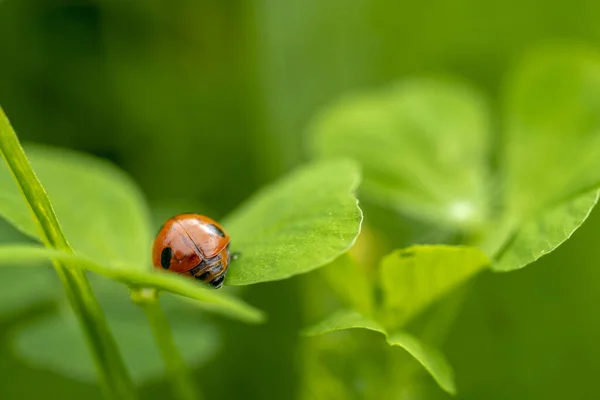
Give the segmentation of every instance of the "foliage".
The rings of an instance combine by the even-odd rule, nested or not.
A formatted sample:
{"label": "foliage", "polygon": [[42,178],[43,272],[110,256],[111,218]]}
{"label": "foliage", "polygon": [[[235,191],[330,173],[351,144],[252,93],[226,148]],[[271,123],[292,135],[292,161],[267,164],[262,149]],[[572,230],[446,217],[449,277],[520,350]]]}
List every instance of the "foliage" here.
{"label": "foliage", "polygon": [[[525,59],[509,79],[506,92],[506,131],[497,150],[498,168],[492,170],[492,142],[490,113],[483,98],[469,87],[455,81],[421,78],[370,93],[349,95],[321,113],[311,127],[312,147],[316,156],[322,158],[346,156],[359,161],[364,168],[364,184],[361,189],[366,199],[443,228],[448,226],[464,238],[463,242],[480,248],[490,257],[493,271],[508,271],[522,268],[558,247],[584,222],[598,201],[600,176],[594,166],[600,147],[597,134],[600,130],[600,88],[597,81],[600,76],[600,56],[593,52],[576,49],[543,49]],[[386,329],[363,323],[358,325],[387,334],[389,329],[397,329],[460,286],[487,265],[486,256],[474,249],[421,247],[393,253],[383,259],[379,267],[384,310],[380,322]],[[340,323],[336,314],[310,331],[314,334],[355,327],[354,323]],[[442,379],[424,364],[444,389],[450,392],[449,378]],[[331,286],[347,285],[330,279]],[[369,309],[362,304],[357,310]]]}
{"label": "foliage", "polygon": [[[598,77],[598,3],[549,1],[542,9],[534,0],[439,2],[258,1],[241,4],[212,1],[76,2],[0,1],[0,100],[26,144],[26,152],[49,195],[64,232],[88,207],[59,204],[81,193],[66,178],[54,199],[50,174],[63,160],[40,160],[60,153],[70,176],[97,169],[123,186],[108,184],[120,202],[96,214],[123,212],[121,221],[98,219],[65,235],[77,252],[71,256],[42,248],[30,213],[11,211],[25,206],[17,192],[0,187],[0,210],[19,229],[0,221],[0,272],[0,398],[36,398],[52,393],[61,399],[100,399],[89,357],[74,360],[68,350],[81,350],[81,337],[72,329],[69,343],[55,338],[74,322],[49,259],[73,262],[85,270],[142,398],[171,398],[156,344],[130,296],[143,305],[155,292],[137,289],[137,283],[166,289],[159,299],[183,356],[195,370],[180,375],[198,385],[207,398],[314,399],[415,398],[436,400],[448,398],[408,352],[391,348],[378,332],[356,329],[299,339],[296,332],[305,324],[344,311],[376,323],[387,332],[404,332],[428,350],[441,349],[454,368],[458,399],[534,399],[595,398],[600,359],[597,343],[600,320],[589,308],[600,301],[597,239],[600,225],[597,212]],[[332,237],[333,247],[282,260],[282,275],[272,265],[280,254],[262,245],[284,237],[267,235],[257,248],[251,236],[232,219],[259,199],[272,198],[271,188],[322,164],[291,172],[314,154],[335,158],[355,158],[363,171],[360,199],[365,218],[359,239],[349,252],[334,260],[338,250],[347,248]],[[246,248],[238,271],[264,261],[269,263],[248,277],[230,270],[229,286],[215,293],[188,281],[149,270],[147,247],[158,227],[169,215],[193,210],[226,222],[236,244]],[[519,274],[492,274],[480,268],[436,268],[432,259],[411,266],[398,256],[414,245],[432,253],[441,242],[447,256],[460,264],[460,250],[482,248],[495,272],[519,270]],[[347,132],[316,139],[314,129],[335,113]],[[294,211],[269,202],[252,224]],[[285,197],[297,208],[321,192],[313,186],[311,198],[290,189]],[[98,184],[86,188],[96,199],[112,195]],[[138,236],[115,244],[122,232],[132,232],[144,225]],[[273,281],[231,287],[237,278]],[[78,365],[56,362],[48,346]],[[345,230],[323,224],[318,231],[343,234]],[[283,280],[297,266],[307,274]],[[351,197],[340,186],[339,193],[350,210]],[[505,78],[505,71],[524,54],[523,61]],[[404,282],[415,282],[415,292],[405,293]],[[267,324],[238,324],[257,320],[268,314]],[[425,297],[420,284],[438,288]],[[586,40],[588,47],[563,40]],[[346,139],[352,134],[363,138],[354,143]],[[241,297],[264,312],[238,301]],[[548,42],[539,52],[529,48]]]}
{"label": "foliage", "polygon": [[474,248],[445,246],[416,246],[390,254],[382,260],[380,267],[380,280],[379,285],[383,291],[383,301],[378,309],[374,310],[372,317],[363,315],[355,311],[339,310],[305,331],[306,335],[312,336],[347,329],[362,328],[379,332],[385,335],[389,345],[402,347],[419,361],[445,391],[452,393],[456,391],[452,369],[442,354],[438,351],[420,342],[417,338],[402,330],[403,325],[445,294],[466,281],[489,264],[487,257],[480,251]]}
{"label": "foliage", "polygon": [[233,285],[244,285],[261,282],[283,279],[318,268],[330,262],[346,251],[354,244],[362,219],[362,214],[353,195],[357,188],[360,178],[357,166],[350,162],[317,163],[298,171],[276,185],[266,188],[242,207],[224,222],[226,228],[235,239],[235,249],[239,249],[242,255],[238,263],[228,275],[228,284]]}
{"label": "foliage", "polygon": [[[28,363],[60,372],[75,379],[91,382],[96,381],[94,364],[87,351],[85,343],[70,310],[62,305],[58,313],[35,320],[18,330],[14,339],[17,351]],[[95,281],[94,288],[108,320],[133,379],[138,383],[158,378],[164,374],[164,367],[142,310],[131,302],[126,289],[108,281]],[[182,303],[171,297],[164,296],[161,300],[170,318],[176,341],[187,361],[193,366],[205,363],[217,353],[220,344],[216,329],[208,320],[190,306],[182,307]]]}
{"label": "foliage", "polygon": [[[151,237],[147,206],[134,184],[118,170],[104,162],[65,150],[33,147],[28,153],[56,209],[67,237],[73,237],[74,255],[65,239],[66,248],[16,244],[0,246],[0,264],[11,266],[26,265],[43,265],[42,261],[51,261],[74,268],[87,270],[125,284],[133,290],[132,296],[142,302],[155,300],[138,296],[150,288],[169,292],[199,301],[205,310],[216,311],[250,322],[260,322],[264,318],[260,312],[234,298],[205,287],[200,283],[171,273],[154,271],[150,263]],[[245,284],[289,277],[321,266],[348,249],[358,235],[362,217],[353,194],[359,179],[357,168],[349,162],[323,162],[305,168],[288,179],[272,186],[227,220],[239,242],[237,248],[247,255],[247,261],[232,269],[233,283]],[[76,327],[67,316],[64,321],[58,316],[33,325],[26,331],[17,348],[36,363],[52,366],[73,376],[90,377],[92,369],[84,367],[90,362],[77,351],[77,359],[57,356],[66,343],[78,343]],[[36,239],[43,239],[30,217],[28,208],[20,199],[21,195],[11,176],[15,169],[12,159],[19,149],[3,151],[10,169],[0,169],[0,185],[3,189],[0,213],[22,232]],[[132,316],[125,324],[112,321],[116,332],[128,331],[125,337],[140,339],[135,347],[121,338],[121,344],[137,355],[148,355],[149,338],[147,328]],[[33,178],[16,176],[30,203],[47,201],[43,189],[36,189],[36,177],[23,162],[23,170]],[[156,374],[156,364],[131,357],[137,376]],[[178,329],[176,336],[180,345],[203,331],[188,325]],[[198,352],[187,346],[182,347],[187,358],[200,359],[211,347],[208,340]],[[1,128],[8,143],[14,135],[7,120],[3,119]],[[54,217],[49,203],[37,213]],[[310,197],[296,203],[301,194]],[[61,229],[54,221],[49,229]]]}

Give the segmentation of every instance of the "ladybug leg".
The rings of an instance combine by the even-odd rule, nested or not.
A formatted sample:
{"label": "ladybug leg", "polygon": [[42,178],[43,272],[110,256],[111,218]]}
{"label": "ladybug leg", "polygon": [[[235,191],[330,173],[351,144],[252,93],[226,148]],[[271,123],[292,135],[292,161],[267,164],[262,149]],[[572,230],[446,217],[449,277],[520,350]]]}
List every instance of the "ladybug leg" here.
{"label": "ladybug leg", "polygon": [[225,278],[225,273],[220,276],[214,279],[210,282],[209,281],[210,285],[211,285],[217,289],[221,288],[223,284],[223,282]]}
{"label": "ladybug leg", "polygon": [[222,253],[212,258],[205,260],[202,264],[202,272],[198,275],[194,274],[197,279],[209,284],[217,289],[221,288],[223,284],[225,277],[226,271],[223,271],[224,267],[223,264]]}

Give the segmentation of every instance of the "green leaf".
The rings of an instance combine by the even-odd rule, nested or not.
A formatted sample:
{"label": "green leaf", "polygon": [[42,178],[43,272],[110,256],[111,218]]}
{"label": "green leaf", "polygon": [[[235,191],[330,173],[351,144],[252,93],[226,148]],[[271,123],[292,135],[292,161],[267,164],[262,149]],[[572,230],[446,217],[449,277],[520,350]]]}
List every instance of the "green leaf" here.
{"label": "green leaf", "polygon": [[316,269],[334,260],[352,246],[360,231],[362,215],[354,193],[361,179],[356,164],[346,161],[332,161],[312,164],[299,169],[287,177],[261,191],[225,220],[224,225],[232,239],[231,250],[241,252],[241,258],[231,265],[225,282],[230,285],[246,285],[261,282],[279,280]]}
{"label": "green leaf", "polygon": [[[84,339],[71,312],[63,308],[62,314],[55,314],[35,321],[17,330],[14,343],[17,354],[29,364],[59,372],[75,379],[92,382],[96,381],[96,372],[93,361],[86,350]],[[142,383],[164,375],[164,364],[155,343],[152,333],[142,309],[131,303],[127,289],[116,284],[103,282],[99,291],[95,284],[96,293],[108,318],[109,325],[118,343],[125,362],[135,381]],[[167,312],[173,331],[175,341],[187,362],[194,366],[200,365],[213,356],[219,348],[219,339],[215,328],[198,313],[188,312]]]}
{"label": "green leaf", "polygon": [[357,328],[362,328],[386,334],[385,329],[379,324],[373,320],[355,311],[340,310],[311,327],[303,331],[302,334],[306,336],[315,336],[336,331]]}
{"label": "green leaf", "polygon": [[[83,271],[54,261],[54,267],[61,281],[71,306],[87,339],[87,344],[96,364],[100,384],[106,396],[131,399],[136,398],[135,390],[106,322],[99,304],[91,291],[86,277]],[[16,135],[2,109],[0,107],[0,152],[14,181],[39,229],[40,240],[47,246],[72,253],[72,249],[67,240],[59,223],[52,205],[43,186],[34,171]],[[5,186],[10,187],[8,182],[4,180]]]}
{"label": "green leaf", "polygon": [[456,389],[454,378],[454,373],[452,368],[444,356],[436,349],[426,345],[421,342],[413,336],[405,332],[397,332],[387,336],[387,341],[389,345],[402,347],[422,365],[426,369],[439,385],[442,389],[451,394],[456,394]]}
{"label": "green leaf", "polygon": [[0,315],[17,312],[45,301],[49,301],[59,298],[61,293],[60,284],[50,266],[46,265],[34,271],[19,268],[7,269],[0,268]]}
{"label": "green leaf", "polygon": [[370,330],[381,333],[385,336],[387,341],[390,346],[397,346],[403,348],[421,364],[427,370],[440,386],[444,390],[453,394],[456,392],[453,370],[442,354],[435,349],[427,346],[406,332],[398,331],[390,335],[387,332],[380,324],[354,311],[341,310],[331,315],[322,321],[304,331],[303,334],[307,336],[313,336],[343,330],[359,328]]}
{"label": "green leaf", "polygon": [[[496,259],[492,269],[499,271],[508,271],[521,268],[552,251],[571,236],[585,220],[597,202],[596,190],[600,183],[600,54],[589,49],[574,47],[546,47],[530,54],[513,73],[508,82],[505,95],[507,127],[502,161],[506,208],[500,228],[489,235],[482,247],[490,254],[494,254]],[[505,242],[491,240],[493,236],[502,238]]]}
{"label": "green leaf", "polygon": [[221,291],[219,292],[189,278],[175,274],[161,271],[147,272],[125,267],[116,268],[106,267],[80,255],[72,254],[35,245],[9,245],[0,247],[0,266],[38,266],[41,261],[54,260],[72,263],[78,267],[85,269],[113,280],[121,282],[131,287],[142,288],[153,288],[169,292],[195,300],[198,306],[211,311],[216,312],[251,323],[257,323],[265,320],[262,312],[233,297],[227,295]]}
{"label": "green leaf", "polygon": [[[143,198],[132,180],[112,164],[94,157],[68,150],[35,145],[25,147],[28,158],[47,192],[65,235],[74,249],[98,261],[119,261],[137,269],[151,268],[150,257],[151,236],[147,207]],[[10,173],[4,165],[0,165],[0,216],[4,217],[23,233],[35,238],[39,238],[39,232],[29,210]]]}
{"label": "green leaf", "polygon": [[360,312],[366,315],[372,315],[374,307],[373,302],[375,289],[367,273],[363,270],[348,252],[320,270],[328,284],[347,305],[347,306]]}
{"label": "green leaf", "polygon": [[437,223],[453,227],[475,227],[488,217],[488,198],[487,193],[489,124],[487,107],[478,94],[460,84],[431,79],[416,79],[381,90],[347,97],[324,111],[314,122],[311,129],[314,153],[322,157],[349,157],[359,161],[364,169],[364,181],[361,189],[368,198],[393,209],[404,211]]}
{"label": "green leaf", "polygon": [[509,213],[526,220],[532,213],[536,214],[544,207],[551,206],[600,186],[600,56],[598,52],[582,48],[570,47],[566,48],[544,48],[528,56],[515,71],[508,82],[505,99],[507,125],[503,166]]}
{"label": "green leaf", "polygon": [[570,237],[585,221],[598,201],[600,192],[595,190],[589,193],[579,196],[572,200],[547,209],[524,223],[509,240],[492,265],[492,269],[496,271],[510,271],[522,268],[554,250]]}
{"label": "green leaf", "polygon": [[[40,267],[33,272],[27,269],[21,268],[0,268],[0,315],[16,312],[41,302],[59,298],[61,292],[60,287],[60,283],[51,269],[49,264],[46,260]],[[0,220],[0,245],[10,244],[29,239],[18,232],[4,221]]]}
{"label": "green leaf", "polygon": [[490,262],[485,254],[476,248],[438,245],[432,246],[415,246],[401,250],[396,250],[382,260],[380,268],[380,275],[384,298],[383,308],[385,312],[386,326],[399,327],[437,301],[458,287],[479,272],[489,266]]}

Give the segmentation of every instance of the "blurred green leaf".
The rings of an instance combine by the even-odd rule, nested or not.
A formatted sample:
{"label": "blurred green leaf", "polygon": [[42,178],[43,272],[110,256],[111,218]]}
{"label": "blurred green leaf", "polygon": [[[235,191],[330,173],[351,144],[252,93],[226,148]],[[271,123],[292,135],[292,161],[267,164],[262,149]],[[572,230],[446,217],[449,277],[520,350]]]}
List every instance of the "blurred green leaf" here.
{"label": "blurred green leaf", "polygon": [[357,238],[361,227],[362,215],[354,193],[360,181],[359,169],[354,163],[346,161],[330,161],[311,164],[301,168],[282,180],[263,189],[227,218],[224,225],[232,238],[231,251],[241,251],[241,258],[231,265],[225,283],[231,285],[246,285],[261,282],[279,280],[316,269],[332,261],[350,248]]}
{"label": "blurred green leaf", "polygon": [[[14,342],[18,355],[30,364],[60,372],[72,378],[92,382],[96,381],[96,373],[93,361],[86,349],[85,343],[74,317],[69,310],[63,309],[62,313],[49,316],[32,322],[17,330]],[[142,310],[130,301],[127,289],[123,287],[114,287],[118,284],[104,282],[99,289],[95,284],[95,291],[103,307],[124,359],[135,381],[141,383],[164,375],[164,366],[145,316]],[[219,347],[219,339],[215,328],[198,314],[167,312],[176,342],[186,360],[190,365],[197,366],[206,361],[215,354]]]}
{"label": "blurred green leaf", "polygon": [[[136,398],[135,389],[98,302],[90,288],[84,271],[53,260],[53,265],[65,291],[69,303],[78,321],[95,364],[98,375],[98,381],[104,391],[104,395],[109,397]],[[8,182],[4,179],[7,187],[11,175],[38,229],[39,239],[49,248],[59,249],[72,254],[73,250],[65,236],[46,191],[35,172],[16,134],[2,109],[0,107],[0,151],[5,161],[9,177]]]}
{"label": "blurred green leaf", "polygon": [[321,273],[325,278],[329,285],[336,293],[349,307],[358,311],[366,315],[372,315],[373,311],[374,287],[365,271],[361,270],[358,264],[350,254],[346,253],[338,258],[334,261],[321,269]]}
{"label": "blurred green leaf", "polygon": [[0,315],[18,311],[34,305],[40,302],[57,299],[61,293],[59,280],[57,280],[53,270],[47,264],[37,269],[31,270],[20,268],[0,268]]}
{"label": "blurred green leaf", "polygon": [[476,226],[487,218],[488,199],[487,195],[489,122],[486,105],[480,96],[461,84],[431,79],[419,79],[392,86],[387,89],[347,97],[324,111],[314,122],[311,129],[313,151],[320,157],[350,157],[360,162],[364,169],[364,181],[361,188],[368,198],[394,209],[408,212],[436,223],[457,227]]}
{"label": "blurred green leaf", "polygon": [[[342,310],[331,315],[302,333],[308,336],[313,336],[346,329],[361,328],[379,332],[385,335],[389,345],[402,347],[425,367],[443,389],[450,393],[455,393],[454,375],[452,369],[442,354],[433,348],[427,346],[412,336],[398,329],[410,319],[421,313],[435,302],[456,289],[489,265],[490,261],[483,252],[475,248],[458,246],[428,245],[424,246],[413,246],[406,249],[395,251],[383,259],[380,266],[380,281],[384,295],[377,321],[358,312]],[[338,260],[339,268],[348,264]]]}
{"label": "blurred green leaf", "polygon": [[406,332],[398,331],[390,334],[378,323],[354,311],[341,310],[331,315],[315,325],[305,330],[303,334],[307,336],[313,336],[343,330],[361,328],[381,333],[385,336],[387,341],[390,346],[397,346],[403,348],[421,364],[432,376],[440,386],[441,388],[450,393],[455,393],[454,374],[451,367],[442,354],[436,350],[423,344],[417,339]]}
{"label": "blurred green leaf", "polygon": [[429,372],[442,389],[451,394],[456,394],[456,386],[454,380],[454,373],[452,368],[444,356],[436,349],[426,345],[413,336],[401,331],[392,334],[387,337],[387,341],[389,345],[402,347],[418,361],[422,364],[425,369]]}
{"label": "blurred green leaf", "polygon": [[597,52],[576,47],[562,48],[545,48],[530,54],[518,67],[507,82],[505,101],[507,130],[504,140],[505,151],[502,158],[506,192],[509,213],[525,219],[545,207],[586,192],[600,185],[600,56]]}
{"label": "blurred green leaf", "polygon": [[393,252],[382,260],[380,268],[380,276],[384,297],[383,308],[387,327],[399,327],[423,311],[429,306],[458,287],[479,272],[489,266],[490,262],[486,255],[478,249],[469,247],[436,245],[432,246],[415,246]]}
{"label": "blurred green leaf", "polygon": [[355,311],[341,310],[329,316],[320,322],[303,331],[303,335],[308,336],[315,336],[336,331],[357,328],[362,328],[386,334],[384,328],[377,322]]}
{"label": "blurred green leaf", "polygon": [[484,243],[484,249],[497,257],[493,270],[508,271],[521,268],[552,251],[571,236],[585,220],[597,202],[596,189],[600,183],[600,53],[580,47],[546,47],[528,55],[514,71],[507,83],[505,98],[507,132],[503,142],[504,150],[501,163],[505,189],[506,206],[502,228],[488,235],[502,238],[507,242]]}
{"label": "blurred green leaf", "polygon": [[[39,269],[31,270],[24,268],[0,268],[0,315],[21,310],[42,301],[58,298],[61,292],[60,288],[60,284],[50,266],[49,262],[44,261]],[[5,221],[0,220],[0,246],[29,239],[18,232]]]}
{"label": "blurred green leaf", "polygon": [[82,256],[34,245],[6,245],[0,247],[0,266],[21,266],[28,265],[39,266],[41,261],[54,260],[73,263],[79,267],[85,269],[113,280],[121,282],[131,287],[154,288],[197,300],[198,305],[205,309],[239,319],[246,322],[253,323],[261,322],[264,318],[262,312],[235,298],[210,288],[195,280],[175,274],[156,270],[151,272],[138,271],[134,268],[122,267],[116,268],[103,266]]}
{"label": "blurred green leaf", "polygon": [[496,271],[509,271],[521,268],[533,262],[557,248],[575,232],[587,218],[598,201],[600,193],[595,190],[554,207],[548,208],[524,223],[509,240],[506,245],[500,252],[492,265],[492,269]]}
{"label": "blurred green leaf", "polygon": [[437,224],[461,227],[468,236],[467,243],[477,244],[492,257],[502,250],[502,258],[495,269],[508,270],[520,268],[551,251],[570,236],[584,220],[595,203],[591,190],[600,184],[600,92],[600,56],[596,51],[572,48],[547,48],[528,56],[508,81],[506,93],[506,135],[500,143],[499,171],[501,186],[497,188],[487,166],[492,160],[487,150],[491,143],[486,106],[476,94],[461,85],[440,80],[413,79],[387,89],[347,97],[320,115],[312,125],[313,150],[319,156],[349,156],[364,166],[364,192],[368,197],[393,209],[411,213]]}
{"label": "blurred green leaf", "polygon": [[[136,269],[146,269],[151,267],[150,258],[150,224],[145,201],[133,182],[126,175],[109,163],[91,156],[63,149],[32,145],[25,148],[28,157],[35,171],[47,192],[65,235],[74,249],[98,261],[118,261]],[[30,213],[7,167],[2,163],[0,167],[0,216],[5,218],[21,231],[34,238],[38,238],[38,230]]]}

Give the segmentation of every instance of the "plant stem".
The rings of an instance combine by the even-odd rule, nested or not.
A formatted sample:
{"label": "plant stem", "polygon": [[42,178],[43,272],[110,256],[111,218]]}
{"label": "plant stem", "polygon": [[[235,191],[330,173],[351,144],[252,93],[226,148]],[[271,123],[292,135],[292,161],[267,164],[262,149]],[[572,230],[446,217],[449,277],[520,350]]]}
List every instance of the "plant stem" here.
{"label": "plant stem", "polygon": [[153,301],[148,301],[141,303],[153,332],[154,337],[159,349],[167,370],[167,374],[170,378],[175,396],[181,400],[197,400],[201,398],[196,386],[193,383],[189,369],[174,341],[171,328],[168,320],[157,298]]}
{"label": "plant stem", "polygon": [[[53,265],[61,281],[71,306],[79,322],[96,364],[100,382],[108,399],[137,399],[136,391],[120,355],[114,338],[110,332],[107,322],[100,305],[94,295],[86,275],[82,270],[70,264],[54,261]],[[0,107],[0,150],[18,186],[26,201],[39,228],[40,237],[46,246],[69,252],[73,251],[63,233],[47,195],[42,185],[35,174],[16,135],[2,109]]]}

